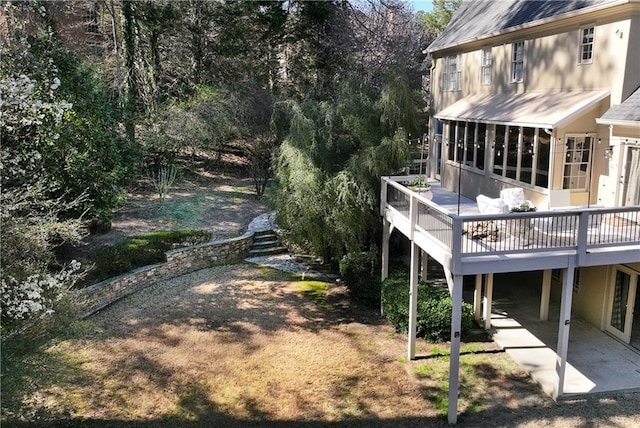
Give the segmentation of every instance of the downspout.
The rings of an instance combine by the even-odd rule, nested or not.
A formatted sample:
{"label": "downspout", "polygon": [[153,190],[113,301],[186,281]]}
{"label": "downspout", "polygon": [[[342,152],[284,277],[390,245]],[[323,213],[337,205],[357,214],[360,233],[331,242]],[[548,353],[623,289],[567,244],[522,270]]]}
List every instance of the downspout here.
{"label": "downspout", "polygon": [[434,80],[436,65],[436,60],[432,55],[433,60],[430,69],[429,94],[429,103],[428,107],[429,115],[429,156],[430,162],[429,173],[429,177],[435,179],[435,173],[438,169],[437,163],[438,161],[438,157],[435,152],[437,151],[437,144],[435,138],[435,125],[433,116],[430,114],[433,112],[434,88]]}
{"label": "downspout", "polygon": [[548,197],[550,198],[551,191],[553,190],[554,174],[555,167],[554,167],[556,160],[556,148],[555,150],[557,140],[556,135],[555,129],[546,129],[545,127],[544,132],[551,136],[550,147],[550,152],[548,184]]}

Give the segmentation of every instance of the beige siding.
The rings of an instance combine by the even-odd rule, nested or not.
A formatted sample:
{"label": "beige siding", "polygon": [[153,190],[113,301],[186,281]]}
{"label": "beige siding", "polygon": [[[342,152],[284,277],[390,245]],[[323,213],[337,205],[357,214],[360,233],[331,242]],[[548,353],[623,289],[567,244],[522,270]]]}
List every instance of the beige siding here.
{"label": "beige siding", "polygon": [[600,328],[604,328],[603,321],[606,304],[610,267],[608,266],[600,266],[602,267],[581,268],[579,290],[573,296],[573,309],[575,316],[579,317]]}

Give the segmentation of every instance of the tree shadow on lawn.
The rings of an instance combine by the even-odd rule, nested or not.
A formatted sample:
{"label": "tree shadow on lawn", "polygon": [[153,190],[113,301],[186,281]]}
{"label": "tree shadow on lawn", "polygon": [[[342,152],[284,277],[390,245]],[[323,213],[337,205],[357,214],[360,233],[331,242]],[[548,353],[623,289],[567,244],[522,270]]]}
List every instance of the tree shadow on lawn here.
{"label": "tree shadow on lawn", "polygon": [[[394,349],[380,353],[380,339],[393,331],[376,311],[354,306],[348,299],[344,288],[333,283],[325,295],[328,305],[319,305],[296,289],[288,274],[244,264],[207,269],[150,287],[143,292],[123,300],[88,321],[94,328],[79,332],[81,346],[100,345],[98,359],[86,367],[71,359],[55,358],[47,362],[35,361],[40,389],[76,387],[76,394],[85,394],[89,409],[111,406],[112,414],[126,414],[129,405],[145,399],[148,407],[158,409],[145,417],[144,405],[128,417],[101,417],[94,412],[81,419],[71,418],[71,410],[55,407],[47,415],[47,407],[41,409],[42,417],[29,424],[3,420],[3,426],[164,427],[218,426],[223,427],[447,427],[445,412],[437,413],[430,409],[428,393],[446,397],[445,378],[436,379],[430,389],[422,389],[425,416],[379,418],[369,399],[358,392],[362,387],[379,402],[406,393],[390,382],[386,387],[391,393],[366,389],[373,376],[394,379],[388,370],[405,370],[397,363],[398,347],[405,339],[397,337],[386,345]],[[302,416],[279,418],[242,385],[254,375],[259,380],[270,362],[263,358],[274,358],[280,371],[289,363],[283,360],[296,355],[297,342],[286,355],[269,354],[277,349],[265,351],[259,348],[291,331],[302,331],[304,341],[333,330],[338,335],[344,348],[366,360],[357,370],[335,373],[326,395],[302,395],[298,384],[281,379],[282,384],[275,385],[274,396],[301,402]],[[466,364],[462,361],[461,398],[475,405],[465,405],[459,419],[459,426],[510,426],[564,415],[580,417],[593,400],[556,404],[539,396],[539,390],[526,374],[499,367],[493,360]],[[225,373],[225,362],[215,360],[216,352],[225,353],[229,345],[238,352],[228,362],[256,353],[252,363],[243,367],[251,375],[237,380],[239,395],[232,403],[242,409],[242,417],[213,401],[212,394],[218,395],[221,387],[214,376],[197,377],[198,366],[222,364],[217,373]],[[631,417],[631,412],[606,403],[601,420],[613,426],[617,416]],[[313,397],[334,403],[341,416],[328,419],[320,404],[312,401]],[[326,336],[323,342],[311,342],[300,352],[314,352],[314,346],[328,346]],[[192,336],[205,339],[203,346],[190,348]],[[486,384],[476,395],[470,393],[477,384]],[[174,362],[175,356],[185,359],[178,366]],[[270,379],[277,382],[277,369]],[[640,403],[640,394],[636,394],[636,403]]]}
{"label": "tree shadow on lawn", "polygon": [[255,334],[271,335],[282,329],[294,328],[316,333],[340,324],[357,323],[369,325],[387,325],[386,320],[375,310],[363,307],[350,301],[343,286],[329,283],[321,305],[296,287],[297,280],[287,273],[273,273],[267,268],[258,268],[251,264],[242,264],[213,267],[166,281],[159,282],[138,293],[128,296],[92,318],[104,333],[101,337],[126,337],[138,331],[165,339],[159,328],[166,324],[191,326],[200,331],[218,331],[233,332],[238,341],[245,341]]}

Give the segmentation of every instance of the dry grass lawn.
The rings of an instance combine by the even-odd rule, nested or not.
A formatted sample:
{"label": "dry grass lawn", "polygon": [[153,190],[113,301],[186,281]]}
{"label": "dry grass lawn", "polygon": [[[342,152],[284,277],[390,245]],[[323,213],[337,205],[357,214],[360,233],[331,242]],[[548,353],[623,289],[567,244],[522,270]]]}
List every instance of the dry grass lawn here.
{"label": "dry grass lawn", "polygon": [[[155,285],[125,299],[88,320],[75,324],[67,337],[49,343],[40,354],[21,360],[21,375],[3,377],[3,392],[12,394],[10,399],[3,398],[3,427],[15,424],[19,418],[36,421],[35,425],[72,426],[203,426],[211,427],[260,426],[363,426],[407,427],[414,426],[446,426],[447,346],[419,341],[418,360],[406,362],[406,336],[397,334],[376,312],[350,304],[343,287],[332,284],[298,281],[279,272],[244,263],[207,269]],[[497,350],[490,341],[463,344],[460,422],[463,426],[536,426],[541,416],[556,407],[525,374],[516,368],[506,354]],[[574,426],[570,419],[565,426]]]}

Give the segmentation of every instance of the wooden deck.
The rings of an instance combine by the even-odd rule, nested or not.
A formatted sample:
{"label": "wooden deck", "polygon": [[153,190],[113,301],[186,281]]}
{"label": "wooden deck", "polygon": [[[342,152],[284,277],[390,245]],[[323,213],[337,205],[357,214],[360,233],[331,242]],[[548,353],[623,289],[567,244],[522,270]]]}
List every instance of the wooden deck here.
{"label": "wooden deck", "polygon": [[453,273],[462,275],[530,270],[603,265],[634,262],[640,262],[640,206],[612,208],[581,208],[559,211],[543,211],[494,215],[479,215],[475,202],[439,187],[438,182],[432,185],[433,200],[428,200],[401,184],[407,177],[383,177],[382,182],[382,196],[381,213],[391,226],[406,236]]}

